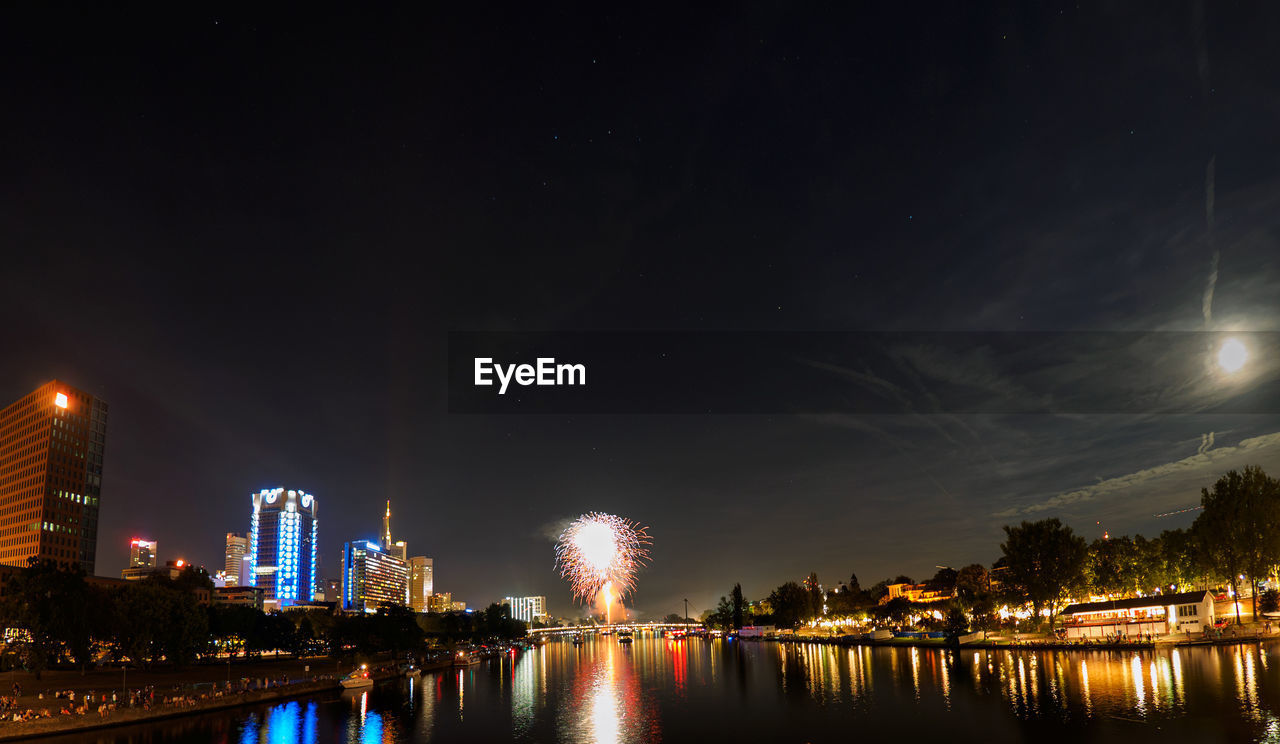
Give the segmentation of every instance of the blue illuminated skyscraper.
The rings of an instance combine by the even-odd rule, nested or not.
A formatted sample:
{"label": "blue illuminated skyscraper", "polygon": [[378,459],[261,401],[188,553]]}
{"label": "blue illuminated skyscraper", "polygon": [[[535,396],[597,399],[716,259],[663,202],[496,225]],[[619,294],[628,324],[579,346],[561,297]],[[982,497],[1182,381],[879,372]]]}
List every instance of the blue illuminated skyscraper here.
{"label": "blue illuminated skyscraper", "polygon": [[253,505],[249,538],[249,569],[241,584],[264,588],[264,607],[268,609],[281,608],[294,604],[310,602],[316,590],[316,557],[317,533],[316,502],[314,496],[302,491],[277,488],[263,490],[251,496]]}

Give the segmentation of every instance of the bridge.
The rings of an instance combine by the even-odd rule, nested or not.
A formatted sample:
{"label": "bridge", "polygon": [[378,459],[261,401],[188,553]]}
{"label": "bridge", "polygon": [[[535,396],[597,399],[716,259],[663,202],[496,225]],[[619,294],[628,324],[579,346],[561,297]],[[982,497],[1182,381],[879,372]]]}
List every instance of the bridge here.
{"label": "bridge", "polygon": [[638,633],[677,630],[693,631],[703,629],[702,624],[693,622],[685,623],[666,623],[655,622],[651,623],[617,623],[605,625],[596,625],[540,628],[528,630],[530,636],[552,636],[600,633],[602,631],[615,632],[624,630]]}

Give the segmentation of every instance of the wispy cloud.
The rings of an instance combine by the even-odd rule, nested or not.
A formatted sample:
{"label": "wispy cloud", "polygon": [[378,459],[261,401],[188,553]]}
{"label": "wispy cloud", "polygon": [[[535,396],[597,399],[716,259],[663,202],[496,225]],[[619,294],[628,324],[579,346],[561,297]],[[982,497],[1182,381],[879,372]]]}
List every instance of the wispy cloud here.
{"label": "wispy cloud", "polygon": [[1166,478],[1195,476],[1205,484],[1220,475],[1223,469],[1248,463],[1266,456],[1280,455],[1280,431],[1243,440],[1236,445],[1212,449],[1212,435],[1207,435],[1196,455],[1116,477],[1104,479],[1088,486],[1057,494],[1039,503],[1009,508],[993,514],[996,518],[1011,518],[1058,510],[1082,503],[1130,493],[1135,490]]}

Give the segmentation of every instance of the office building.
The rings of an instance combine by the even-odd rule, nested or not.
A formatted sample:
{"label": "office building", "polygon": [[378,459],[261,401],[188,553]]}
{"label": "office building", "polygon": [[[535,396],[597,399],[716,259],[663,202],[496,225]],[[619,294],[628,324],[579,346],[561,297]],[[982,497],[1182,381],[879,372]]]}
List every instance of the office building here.
{"label": "office building", "polygon": [[390,527],[391,514],[390,501],[386,501],[386,509],[384,515],[382,540],[380,544],[386,552],[399,558],[401,561],[408,562],[407,545],[406,541],[393,541]]}
{"label": "office building", "polygon": [[251,496],[252,512],[248,542],[249,565],[240,584],[264,589],[264,607],[268,610],[279,609],[295,603],[311,601],[316,589],[317,504],[314,496],[301,490],[277,488],[263,490]]}
{"label": "office building", "polygon": [[152,541],[135,538],[131,541],[130,563],[129,564],[130,568],[143,567],[155,568],[157,564],[156,550],[157,546],[156,541]]}
{"label": "office building", "polygon": [[341,605],[343,610],[374,612],[382,605],[407,605],[409,576],[408,563],[383,550],[379,544],[367,539],[345,543],[343,554],[343,581]]}
{"label": "office building", "polygon": [[226,586],[238,586],[242,584],[241,577],[245,569],[244,564],[249,548],[249,540],[247,536],[234,533],[227,533],[225,545],[224,574]]}
{"label": "office building", "polygon": [[264,607],[264,592],[262,588],[249,586],[229,586],[225,587],[215,587],[212,593],[212,604],[219,605],[248,606],[261,611]]}
{"label": "office building", "polygon": [[535,621],[541,623],[546,623],[548,619],[545,608],[546,604],[545,596],[532,596],[530,597],[507,597],[502,600],[502,604],[507,605],[511,608],[511,617],[532,625]]}
{"label": "office building", "polygon": [[442,613],[451,611],[453,605],[451,592],[434,592],[428,599],[428,612],[437,613]]}
{"label": "office building", "polygon": [[428,612],[428,602],[433,592],[434,574],[433,559],[425,556],[416,556],[409,559],[409,605],[416,612]]}
{"label": "office building", "polygon": [[90,575],[94,574],[102,466],[107,417],[107,403],[55,379],[0,411],[0,564],[25,567],[29,558],[54,561],[62,567],[80,566]]}

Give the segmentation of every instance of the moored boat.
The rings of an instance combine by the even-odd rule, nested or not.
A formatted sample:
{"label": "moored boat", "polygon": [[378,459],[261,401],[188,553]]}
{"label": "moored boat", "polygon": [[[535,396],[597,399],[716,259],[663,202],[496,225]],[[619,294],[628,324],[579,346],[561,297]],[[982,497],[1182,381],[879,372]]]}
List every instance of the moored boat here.
{"label": "moored boat", "polygon": [[360,689],[374,686],[374,680],[365,666],[363,666],[359,669],[355,670],[340,680],[339,685],[345,689]]}

